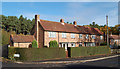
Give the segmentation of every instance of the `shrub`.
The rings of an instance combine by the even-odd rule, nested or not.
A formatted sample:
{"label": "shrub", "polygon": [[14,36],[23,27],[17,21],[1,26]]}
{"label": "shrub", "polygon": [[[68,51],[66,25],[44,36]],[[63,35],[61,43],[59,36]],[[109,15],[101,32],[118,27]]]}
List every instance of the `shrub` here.
{"label": "shrub", "polygon": [[32,48],[38,48],[37,41],[35,40],[33,40],[32,44]]}
{"label": "shrub", "polygon": [[58,47],[58,44],[56,40],[52,41],[49,42],[49,47]]}

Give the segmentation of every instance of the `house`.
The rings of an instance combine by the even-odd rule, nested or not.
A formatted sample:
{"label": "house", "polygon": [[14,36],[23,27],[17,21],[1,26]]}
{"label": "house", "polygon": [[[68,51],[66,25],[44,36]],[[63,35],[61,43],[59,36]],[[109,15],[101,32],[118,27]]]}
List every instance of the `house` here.
{"label": "house", "polygon": [[112,35],[112,33],[109,37],[110,45],[114,46],[116,44],[118,46],[120,46],[120,35]]}
{"label": "house", "polygon": [[94,28],[82,26],[77,25],[77,22],[75,21],[74,20],[73,24],[68,24],[63,22],[65,21],[62,19],[60,19],[60,22],[49,21],[40,19],[40,15],[35,15],[35,25],[31,33],[32,33],[32,34],[35,38],[38,44],[38,47],[41,48],[46,47],[44,46],[49,47],[49,42],[52,40],[56,40],[58,43],[60,48],[61,47],[73,47],[88,46],[99,46],[101,42],[102,43],[104,41],[103,38],[103,34],[98,28]]}
{"label": "house", "polygon": [[34,36],[32,35],[12,35],[11,33],[10,38],[10,46],[17,47],[26,48],[28,48],[32,47],[32,41],[35,40]]}

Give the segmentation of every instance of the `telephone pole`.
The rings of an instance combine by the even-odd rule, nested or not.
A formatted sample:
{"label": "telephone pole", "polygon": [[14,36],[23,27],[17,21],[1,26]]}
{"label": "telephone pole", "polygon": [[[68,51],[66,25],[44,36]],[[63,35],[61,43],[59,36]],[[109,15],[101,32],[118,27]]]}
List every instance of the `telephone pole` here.
{"label": "telephone pole", "polygon": [[108,29],[108,15],[106,15],[106,19],[107,29],[107,46],[109,46],[109,35],[108,32],[109,34]]}

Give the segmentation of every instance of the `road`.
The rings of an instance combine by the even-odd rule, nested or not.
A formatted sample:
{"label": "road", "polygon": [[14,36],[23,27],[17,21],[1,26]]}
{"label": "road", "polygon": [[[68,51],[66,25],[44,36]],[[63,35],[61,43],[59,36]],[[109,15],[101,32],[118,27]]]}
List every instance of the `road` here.
{"label": "road", "polygon": [[114,58],[110,58],[101,60],[93,61],[85,62],[71,63],[64,63],[54,64],[56,63],[49,64],[51,63],[47,64],[23,64],[9,63],[2,63],[3,67],[2,69],[51,69],[49,68],[54,69],[62,69],[60,68],[65,69],[89,69],[87,68],[96,69],[120,69],[118,68],[120,63],[120,62],[118,57],[112,57]]}

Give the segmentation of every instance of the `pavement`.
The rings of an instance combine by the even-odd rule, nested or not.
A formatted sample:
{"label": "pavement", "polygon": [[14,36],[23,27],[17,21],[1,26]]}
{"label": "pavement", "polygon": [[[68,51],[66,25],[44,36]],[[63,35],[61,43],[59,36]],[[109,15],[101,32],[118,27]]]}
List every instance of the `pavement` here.
{"label": "pavement", "polygon": [[69,63],[81,63],[82,61],[82,63],[86,62],[95,61],[106,59],[110,58],[119,57],[120,55],[100,55],[98,56],[91,56],[87,57],[75,58],[70,58],[62,59],[58,59],[54,60],[56,59],[52,60],[43,60],[39,61],[27,62],[16,62],[14,63],[23,64],[53,64],[66,63],[64,64]]}
{"label": "pavement", "polygon": [[112,54],[110,55],[105,55],[89,56],[85,57],[69,58],[60,59],[46,60],[37,61],[29,62],[14,62],[14,63],[9,61],[7,62],[2,62],[2,69],[51,69],[49,68],[54,69],[62,69],[60,68],[65,69],[86,69],[90,68],[95,69],[120,69],[118,68],[120,63],[118,59],[120,58],[118,58],[120,55],[118,54]]}

